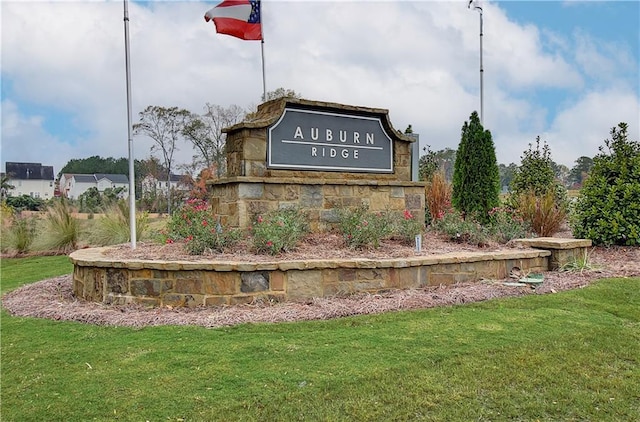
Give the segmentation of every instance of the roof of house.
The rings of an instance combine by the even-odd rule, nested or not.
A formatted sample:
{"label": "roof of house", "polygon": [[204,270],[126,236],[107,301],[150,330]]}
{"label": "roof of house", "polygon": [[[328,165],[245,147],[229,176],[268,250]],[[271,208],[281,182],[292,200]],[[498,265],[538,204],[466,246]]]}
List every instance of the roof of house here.
{"label": "roof of house", "polygon": [[129,180],[127,175],[119,174],[95,174],[96,180],[107,179],[114,183],[128,184]]}
{"label": "roof of house", "polygon": [[96,181],[95,176],[90,174],[73,174],[72,177],[75,181],[77,183],[95,183]]}
{"label": "roof of house", "polygon": [[6,162],[6,173],[10,179],[19,180],[47,180],[54,181],[54,177],[53,166],[44,166],[40,163],[28,163]]}
{"label": "roof of house", "polygon": [[66,175],[75,179],[76,183],[95,183],[103,179],[106,179],[114,183],[126,184],[130,181],[126,175],[118,174],[105,174],[99,173],[97,174],[76,174]]}
{"label": "roof of house", "polygon": [[[173,182],[183,182],[185,177],[185,175],[170,174],[170,181]],[[145,179],[154,179],[160,181],[167,181],[166,174],[161,174],[157,179],[154,175],[149,175],[145,176]]]}

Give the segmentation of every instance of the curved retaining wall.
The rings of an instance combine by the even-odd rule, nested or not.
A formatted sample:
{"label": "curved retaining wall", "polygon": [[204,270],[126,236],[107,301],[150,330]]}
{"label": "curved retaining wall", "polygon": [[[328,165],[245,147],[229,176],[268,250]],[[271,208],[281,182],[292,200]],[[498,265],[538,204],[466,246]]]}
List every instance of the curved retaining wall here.
{"label": "curved retaining wall", "polygon": [[493,252],[463,252],[395,259],[348,259],[262,262],[258,263],[244,262],[134,260],[114,261],[103,253],[108,248],[94,248],[75,251],[69,256],[74,265],[73,280],[74,293],[78,298],[108,304],[138,303],[156,306],[214,306],[250,303],[257,299],[281,301],[298,300],[363,292],[373,293],[393,289],[403,289],[487,279],[505,279],[515,266],[524,271],[538,272],[550,270],[552,252],[548,250],[521,249]]}

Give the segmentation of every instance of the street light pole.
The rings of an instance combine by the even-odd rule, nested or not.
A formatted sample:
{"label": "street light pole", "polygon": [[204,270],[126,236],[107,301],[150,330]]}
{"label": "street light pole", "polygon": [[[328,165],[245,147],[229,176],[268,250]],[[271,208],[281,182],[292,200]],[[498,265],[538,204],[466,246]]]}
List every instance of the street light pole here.
{"label": "street light pole", "polygon": [[[480,119],[482,125],[483,123],[483,115],[484,103],[483,99],[484,95],[483,82],[483,9],[479,5],[475,4],[473,6],[473,10],[478,10],[479,14],[480,22]],[[470,0],[468,6],[470,10],[474,0]]]}
{"label": "street light pole", "polygon": [[136,221],[135,186],[134,156],[133,151],[132,128],[131,82],[130,69],[129,33],[128,0],[123,0],[124,16],[125,57],[126,87],[127,115],[128,147],[129,175],[129,208],[130,230],[130,241],[131,249],[136,249],[137,236]]}

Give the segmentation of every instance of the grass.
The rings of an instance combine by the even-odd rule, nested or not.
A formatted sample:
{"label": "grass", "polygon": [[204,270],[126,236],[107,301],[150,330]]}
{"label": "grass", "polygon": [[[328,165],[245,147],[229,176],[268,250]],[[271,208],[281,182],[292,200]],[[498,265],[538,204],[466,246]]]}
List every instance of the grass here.
{"label": "grass", "polygon": [[27,283],[46,279],[66,274],[70,274],[73,270],[73,265],[67,255],[59,255],[57,256],[40,256],[24,258],[3,258],[0,262],[0,292],[3,294],[20,286]]}
{"label": "grass", "polygon": [[[100,327],[73,323],[10,317],[2,310],[2,372],[1,409],[3,421],[46,420],[216,421],[372,420],[519,420],[590,420],[607,421],[640,419],[640,279],[606,279],[587,288],[551,295],[498,300],[461,306],[323,321],[280,324],[251,324],[221,329],[194,327],[150,327],[142,329]],[[57,256],[25,260],[2,260],[2,291],[51,276],[70,272],[70,267]]]}

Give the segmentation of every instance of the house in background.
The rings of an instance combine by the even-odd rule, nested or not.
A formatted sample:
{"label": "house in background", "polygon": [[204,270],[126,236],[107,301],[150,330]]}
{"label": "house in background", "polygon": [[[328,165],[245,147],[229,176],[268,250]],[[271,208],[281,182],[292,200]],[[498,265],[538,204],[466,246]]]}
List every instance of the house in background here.
{"label": "house in background", "polygon": [[115,189],[120,187],[124,188],[120,196],[122,198],[128,198],[129,182],[128,176],[120,174],[70,174],[66,173],[61,175],[59,182],[59,188],[62,196],[71,199],[76,199],[81,195],[91,188],[96,188],[102,194],[107,188]]}
{"label": "house in background", "polygon": [[181,175],[171,174],[169,182],[167,180],[166,175],[162,175],[158,178],[152,175],[148,175],[143,178],[141,184],[142,194],[156,193],[154,194],[162,193],[166,195],[169,190],[186,192],[192,189],[192,184],[187,176]]}
{"label": "house in background", "polygon": [[55,179],[53,166],[44,166],[40,163],[30,163],[6,162],[6,175],[8,178],[8,183],[15,187],[7,192],[7,196],[17,196],[28,195],[34,198],[40,198],[46,200],[53,198],[55,190]]}

